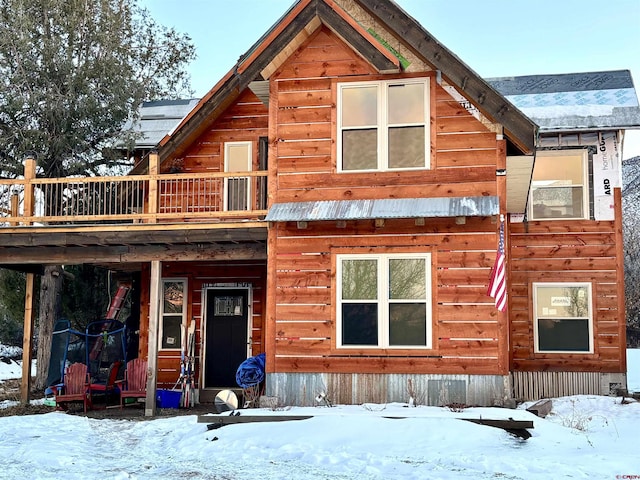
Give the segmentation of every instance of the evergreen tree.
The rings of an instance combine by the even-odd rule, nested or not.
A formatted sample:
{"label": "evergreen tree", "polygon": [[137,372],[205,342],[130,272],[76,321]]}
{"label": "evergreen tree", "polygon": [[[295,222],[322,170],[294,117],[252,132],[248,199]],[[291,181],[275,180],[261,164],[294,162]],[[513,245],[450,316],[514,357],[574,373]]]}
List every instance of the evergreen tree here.
{"label": "evergreen tree", "polygon": [[[109,147],[122,140],[122,129],[126,120],[133,117],[142,101],[163,98],[174,98],[187,92],[189,79],[184,66],[196,56],[189,36],[158,25],[135,0],[1,0],[0,6],[0,174],[4,176],[22,175],[22,160],[26,152],[36,152],[39,176],[56,177],[97,174],[103,166],[109,167],[122,160],[113,155]],[[62,313],[62,292],[64,275],[60,266],[47,266],[40,282],[38,329],[38,366],[35,388],[43,388],[48,372],[50,340],[54,322]]]}

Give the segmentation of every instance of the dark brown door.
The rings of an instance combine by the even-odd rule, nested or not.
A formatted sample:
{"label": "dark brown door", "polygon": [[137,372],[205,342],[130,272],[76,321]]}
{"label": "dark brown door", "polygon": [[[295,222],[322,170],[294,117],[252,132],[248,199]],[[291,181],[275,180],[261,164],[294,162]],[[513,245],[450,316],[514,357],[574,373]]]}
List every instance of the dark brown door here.
{"label": "dark brown door", "polygon": [[240,364],[247,359],[248,344],[248,289],[212,289],[207,291],[206,328],[206,352],[204,378],[205,388],[237,388],[238,386],[235,380],[235,374]]}

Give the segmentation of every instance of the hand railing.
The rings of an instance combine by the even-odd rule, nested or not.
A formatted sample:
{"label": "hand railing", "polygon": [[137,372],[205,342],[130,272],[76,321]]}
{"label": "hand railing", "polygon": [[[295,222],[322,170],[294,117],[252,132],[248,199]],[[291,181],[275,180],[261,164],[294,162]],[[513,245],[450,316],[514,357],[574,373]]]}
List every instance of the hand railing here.
{"label": "hand railing", "polygon": [[146,175],[69,178],[35,178],[35,169],[26,162],[24,179],[0,179],[0,227],[7,226],[48,224],[139,223],[234,220],[243,219],[258,219],[266,215],[266,171],[163,174],[153,173],[153,169]]}

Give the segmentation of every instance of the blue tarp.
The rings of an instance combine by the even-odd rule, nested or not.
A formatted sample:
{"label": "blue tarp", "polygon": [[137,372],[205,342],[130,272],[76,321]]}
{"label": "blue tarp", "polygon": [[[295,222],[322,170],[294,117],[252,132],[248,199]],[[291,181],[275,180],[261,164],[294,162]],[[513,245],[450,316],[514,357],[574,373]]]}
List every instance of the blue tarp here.
{"label": "blue tarp", "polygon": [[236,373],[236,381],[239,386],[243,388],[247,388],[258,385],[264,379],[265,373],[265,353],[260,354],[249,358],[241,363]]}

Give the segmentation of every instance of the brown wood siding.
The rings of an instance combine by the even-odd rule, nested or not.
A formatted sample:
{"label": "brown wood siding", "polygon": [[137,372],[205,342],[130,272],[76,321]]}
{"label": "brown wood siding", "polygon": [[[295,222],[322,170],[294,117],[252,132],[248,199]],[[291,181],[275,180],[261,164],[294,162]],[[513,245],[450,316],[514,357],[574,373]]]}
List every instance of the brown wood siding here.
{"label": "brown wood siding", "polygon": [[[625,323],[625,311],[620,307],[623,279],[619,267],[619,254],[617,228],[614,222],[585,220],[581,221],[554,221],[519,223],[511,224],[509,237],[510,251],[509,273],[510,277],[509,306],[511,321],[510,337],[511,347],[511,363],[513,371],[565,371],[588,372],[624,372],[626,339],[619,326]],[[590,282],[592,286],[592,297],[594,354],[534,353],[534,312],[532,282]],[[620,202],[617,198],[616,215],[621,215]]]}
{"label": "brown wood siding", "polygon": [[[200,172],[219,172],[224,171],[224,162],[223,155],[225,142],[238,141],[250,141],[257,142],[259,137],[268,135],[268,108],[247,88],[238,98],[186,151],[183,158],[178,161],[163,163],[163,170],[178,169],[183,173]],[[257,148],[254,148],[254,169],[257,169]]]}
{"label": "brown wood siding", "polygon": [[[266,298],[266,266],[264,262],[174,262],[163,264],[162,278],[187,278],[188,290],[187,319],[196,318],[196,355],[198,359],[196,367],[196,378],[199,379],[202,356],[203,327],[202,323],[203,313],[202,297],[204,285],[218,283],[251,283],[253,296],[252,311],[252,355],[256,355],[264,351],[265,306]],[[164,350],[160,349],[158,353],[158,388],[172,388],[179,377],[180,371],[180,350]],[[146,357],[148,345],[148,333],[149,295],[148,288],[144,287],[141,292],[141,311],[140,356]],[[142,285],[148,285],[148,281],[143,281]]]}
{"label": "brown wood siding", "polygon": [[[269,330],[274,336],[270,341],[267,369],[272,372],[439,373],[506,374],[508,363],[506,327],[486,292],[497,243],[497,225],[488,218],[467,218],[465,225],[457,225],[453,219],[426,219],[425,226],[416,226],[414,219],[386,220],[383,228],[376,227],[373,220],[348,221],[339,226],[336,222],[309,222],[306,229],[298,229],[295,223],[273,224],[270,233],[269,260],[271,280]],[[336,163],[336,122],[337,82],[353,80],[362,81],[395,78],[375,72],[334,35],[324,27],[297,50],[271,79],[270,106],[275,123],[270,130],[270,165],[278,167],[270,179],[270,193],[274,203],[303,201],[498,195],[495,169],[504,153],[503,143],[438,85],[433,72],[425,72],[431,79],[431,170],[338,173]],[[336,349],[335,262],[336,253],[398,252],[432,253],[433,348],[429,350],[395,349]]]}
{"label": "brown wood siding", "polygon": [[[311,37],[281,67],[273,77],[270,100],[273,115],[276,123],[271,144],[273,157],[277,163],[277,187],[273,201],[277,203],[288,202],[351,199],[367,199],[496,195],[495,169],[498,144],[496,135],[468,112],[436,83],[433,72],[424,72],[425,76],[431,76],[431,118],[432,169],[428,170],[412,171],[338,173],[335,159],[336,131],[336,83],[351,78],[360,81],[386,79],[391,78],[374,73],[365,62],[359,70],[333,68],[332,63],[342,55],[356,64],[361,59],[324,27]],[[325,51],[333,52],[329,57],[319,56]]]}
{"label": "brown wood siding", "polygon": [[[344,228],[337,228],[336,222],[310,222],[306,229],[298,229],[295,223],[274,224],[276,248],[270,259],[275,265],[275,297],[274,320],[275,342],[272,371],[282,372],[433,373],[449,373],[506,374],[507,352],[506,339],[501,339],[499,331],[499,315],[486,293],[490,270],[495,259],[496,225],[490,218],[468,218],[466,225],[456,225],[453,219],[428,219],[425,226],[416,226],[413,220],[387,220],[382,228],[376,228],[373,221],[348,221]],[[336,253],[430,253],[432,257],[432,330],[433,348],[428,350],[396,349],[350,349],[336,348],[335,341],[335,279],[332,274]]]}

